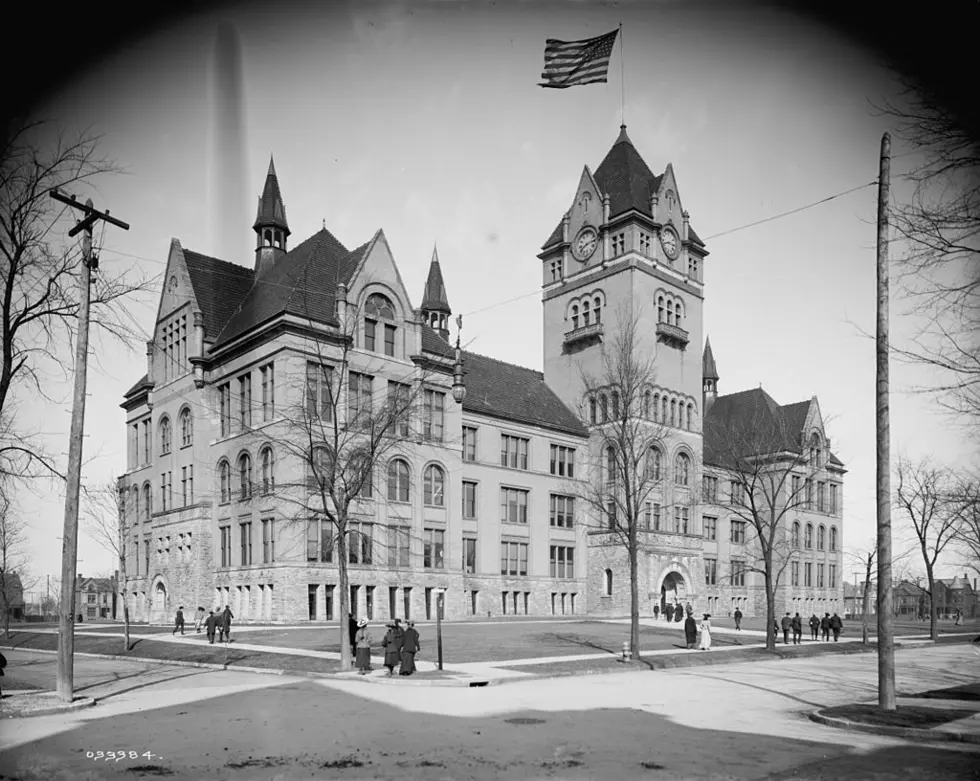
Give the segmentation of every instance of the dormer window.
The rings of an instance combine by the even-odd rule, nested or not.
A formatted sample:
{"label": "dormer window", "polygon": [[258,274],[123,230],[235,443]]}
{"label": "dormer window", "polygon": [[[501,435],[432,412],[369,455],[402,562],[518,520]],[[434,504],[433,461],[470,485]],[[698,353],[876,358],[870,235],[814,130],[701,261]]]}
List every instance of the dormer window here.
{"label": "dormer window", "polygon": [[364,308],[365,314],[364,337],[364,348],[369,351],[380,352],[378,342],[383,338],[383,354],[394,357],[395,351],[395,337],[396,333],[394,307],[388,298],[380,294],[372,294],[368,298]]}

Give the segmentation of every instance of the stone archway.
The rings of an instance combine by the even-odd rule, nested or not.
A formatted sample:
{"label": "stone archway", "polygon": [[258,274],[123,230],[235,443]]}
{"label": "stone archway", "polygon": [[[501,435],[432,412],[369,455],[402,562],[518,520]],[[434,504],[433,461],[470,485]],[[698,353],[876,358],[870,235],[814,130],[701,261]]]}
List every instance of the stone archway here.
{"label": "stone archway", "polygon": [[162,581],[158,581],[153,588],[152,597],[152,602],[150,614],[150,623],[168,623],[167,598],[167,591],[166,587]]}
{"label": "stone archway", "polygon": [[670,571],[665,576],[661,586],[660,609],[663,613],[667,604],[685,604],[688,594],[688,589],[684,576],[680,573],[676,571]]}

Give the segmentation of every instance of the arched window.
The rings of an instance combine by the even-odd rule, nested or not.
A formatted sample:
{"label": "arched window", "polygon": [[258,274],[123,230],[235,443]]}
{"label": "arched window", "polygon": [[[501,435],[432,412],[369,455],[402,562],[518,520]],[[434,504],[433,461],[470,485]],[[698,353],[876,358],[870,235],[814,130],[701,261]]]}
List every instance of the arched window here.
{"label": "arched window", "polygon": [[657,302],[658,322],[665,322],[665,305],[664,296],[659,296]]}
{"label": "arched window", "polygon": [[838,531],[836,526],[832,526],[830,532],[830,552],[837,552],[838,540]]}
{"label": "arched window", "polygon": [[813,524],[808,523],[805,528],[805,537],[804,544],[806,549],[813,549]]}
{"label": "arched window", "polygon": [[595,321],[598,325],[601,319],[601,301],[599,297],[596,297],[593,302],[594,311],[595,315]]}
{"label": "arched window", "polygon": [[262,451],[260,455],[262,475],[262,493],[265,495],[271,494],[274,489],[274,456],[271,447],[265,447]]}
{"label": "arched window", "polygon": [[445,501],[444,497],[445,479],[445,473],[443,469],[436,465],[429,465],[424,472],[424,504],[428,506],[440,507],[444,507]]}
{"label": "arched window", "polygon": [[658,483],[662,478],[662,454],[658,447],[651,447],[648,452],[647,461],[647,476]]}
{"label": "arched window", "polygon": [[651,394],[649,390],[644,393],[643,404],[643,416],[645,419],[649,419],[651,414]]}
{"label": "arched window", "polygon": [[410,474],[408,465],[403,459],[394,459],[389,463],[388,472],[388,499],[391,501],[406,502],[410,501]]}
{"label": "arched window", "polygon": [[600,403],[600,407],[601,421],[604,423],[609,421],[608,413],[608,403],[607,398],[605,394],[601,394],[599,399]]}
{"label": "arched window", "polygon": [[134,524],[139,523],[140,519],[140,510],[139,512],[140,503],[139,488],[134,486],[131,493],[134,519]]}
{"label": "arched window", "polygon": [[579,325],[579,309],[578,305],[573,305],[571,308],[571,322],[573,330],[578,329]]}
{"label": "arched window", "polygon": [[189,408],[184,408],[181,412],[179,417],[181,430],[182,446],[188,446],[192,444],[193,438],[193,422]]}
{"label": "arched window", "polygon": [[587,326],[590,325],[590,303],[588,299],[583,301],[582,308],[583,326]]}
{"label": "arched window", "polygon": [[245,500],[251,497],[252,491],[252,461],[249,453],[244,453],[239,457],[238,464],[238,468],[240,480],[240,499]]}
{"label": "arched window", "polygon": [[683,326],[682,325],[683,309],[682,304],[679,300],[675,304],[675,324],[679,327]]}
{"label": "arched window", "polygon": [[671,400],[670,405],[670,425],[676,427],[677,425],[677,404],[676,400]]}
{"label": "arched window", "polygon": [[690,482],[691,461],[687,454],[683,453],[679,453],[675,459],[675,484],[682,486],[688,486]]}
{"label": "arched window", "polygon": [[269,229],[265,229],[263,232],[263,240],[264,246],[268,247],[272,247],[272,231]]}
{"label": "arched window", "polygon": [[230,502],[230,477],[231,479],[230,465],[227,460],[222,460],[219,465],[220,491],[220,502],[225,503]]}
{"label": "arched window", "polygon": [[393,357],[395,353],[395,339],[396,329],[394,324],[395,316],[395,310],[391,301],[383,295],[376,293],[369,296],[364,307],[365,316],[364,333],[364,348],[369,351],[380,352]]}
{"label": "arched window", "polygon": [[143,498],[144,512],[146,520],[149,521],[153,511],[152,508],[152,496],[150,483],[148,482],[143,485]]}
{"label": "arched window", "polygon": [[817,550],[824,550],[825,546],[825,540],[826,530],[824,525],[820,524],[817,530]]}
{"label": "arched window", "polygon": [[606,569],[604,573],[604,594],[611,597],[613,588],[613,573],[611,569]]}
{"label": "arched window", "polygon": [[672,325],[674,320],[674,309],[672,301],[668,300],[667,303],[666,321],[668,325]]}
{"label": "arched window", "polygon": [[612,411],[613,419],[618,420],[620,416],[620,399],[618,391],[613,390],[611,395],[612,401]]}
{"label": "arched window", "polygon": [[617,464],[615,448],[612,445],[606,448],[606,464],[605,475],[607,486],[615,486],[617,479]]}
{"label": "arched window", "polygon": [[812,467],[816,467],[820,466],[821,457],[820,450],[820,437],[816,432],[811,435],[809,448],[810,452],[810,464]]}
{"label": "arched window", "polygon": [[660,420],[660,394],[653,394],[653,407],[652,414],[654,422]]}
{"label": "arched window", "polygon": [[591,424],[595,424],[597,421],[597,414],[596,399],[593,397],[589,397],[589,420]]}
{"label": "arched window", "polygon": [[159,424],[161,445],[161,454],[164,455],[171,453],[171,426],[169,417],[163,416]]}
{"label": "arched window", "polygon": [[661,403],[661,418],[660,422],[666,425],[668,421],[668,400],[666,396],[663,396]]}
{"label": "arched window", "polygon": [[792,529],[792,547],[797,550],[800,546],[800,542],[801,526],[799,522],[794,522]]}

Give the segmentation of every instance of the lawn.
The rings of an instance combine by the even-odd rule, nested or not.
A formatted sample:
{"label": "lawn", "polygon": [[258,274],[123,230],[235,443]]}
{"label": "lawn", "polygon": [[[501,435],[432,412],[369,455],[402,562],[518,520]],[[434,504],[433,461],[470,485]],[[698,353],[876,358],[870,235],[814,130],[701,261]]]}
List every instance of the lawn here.
{"label": "lawn", "polygon": [[918,706],[899,706],[893,711],[882,710],[877,704],[852,704],[826,708],[820,712],[825,716],[845,719],[858,723],[878,726],[928,729],[973,715],[976,711],[959,708],[941,708]]}

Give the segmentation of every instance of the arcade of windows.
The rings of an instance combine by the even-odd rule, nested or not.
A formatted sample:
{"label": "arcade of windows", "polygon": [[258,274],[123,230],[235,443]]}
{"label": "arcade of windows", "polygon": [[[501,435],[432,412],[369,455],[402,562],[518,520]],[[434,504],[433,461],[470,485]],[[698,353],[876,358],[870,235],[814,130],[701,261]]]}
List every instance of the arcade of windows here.
{"label": "arcade of windows", "polygon": [[[827,533],[827,527],[823,524],[819,524],[816,528],[816,547],[818,551],[828,550],[832,552],[837,552],[839,543],[837,526],[829,527],[829,537]],[[811,551],[814,547],[814,525],[808,522],[804,528],[797,520],[793,523],[791,541],[793,549],[799,549],[801,545],[801,531],[803,534],[803,548]]]}
{"label": "arcade of windows", "polygon": [[[693,399],[673,395],[658,389],[649,389],[643,392],[641,413],[643,418],[663,425],[690,431],[695,430],[696,405]],[[588,397],[588,419],[590,425],[604,424],[619,418],[620,410],[620,399],[618,391],[614,389],[610,391],[600,391],[597,395]]]}
{"label": "arcade of windows", "polygon": [[568,318],[571,322],[571,328],[573,332],[580,328],[584,328],[594,324],[598,325],[601,321],[604,304],[604,294],[600,291],[595,291],[572,300],[569,305]]}
{"label": "arcade of windows", "polygon": [[659,291],[656,295],[657,315],[657,322],[682,328],[682,324],[684,320],[684,306],[683,302],[679,297],[663,291]]}

